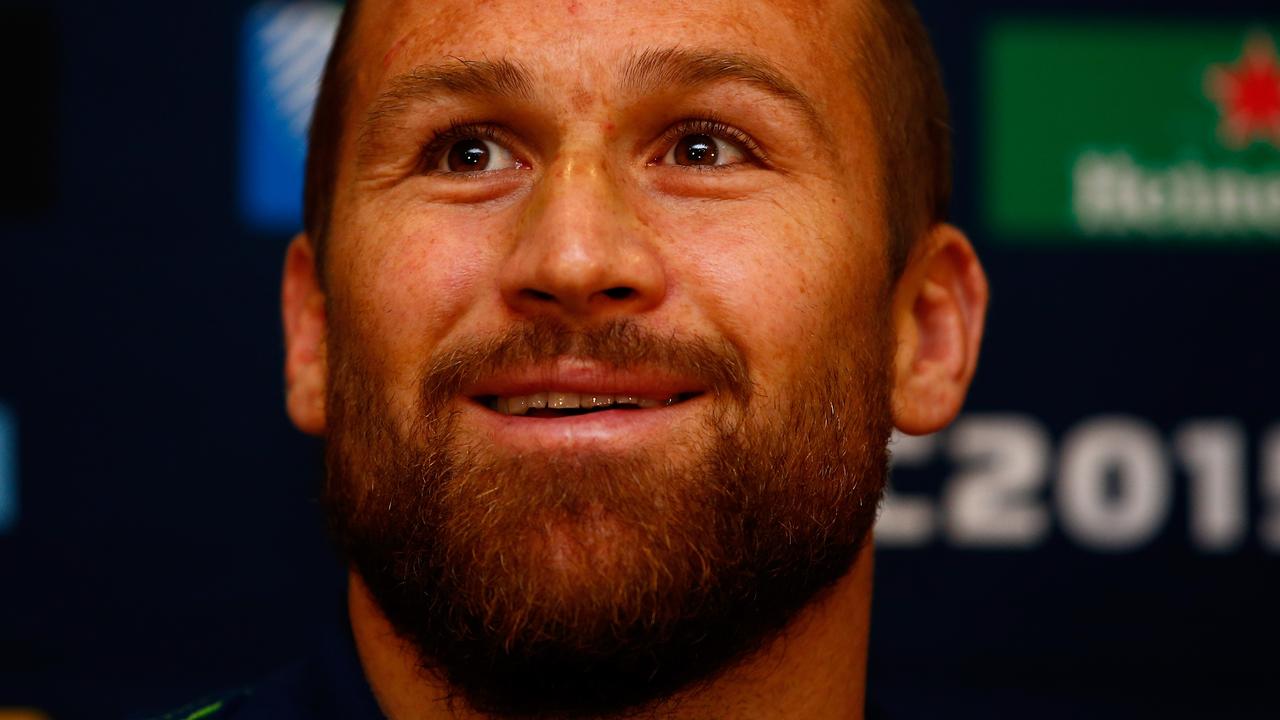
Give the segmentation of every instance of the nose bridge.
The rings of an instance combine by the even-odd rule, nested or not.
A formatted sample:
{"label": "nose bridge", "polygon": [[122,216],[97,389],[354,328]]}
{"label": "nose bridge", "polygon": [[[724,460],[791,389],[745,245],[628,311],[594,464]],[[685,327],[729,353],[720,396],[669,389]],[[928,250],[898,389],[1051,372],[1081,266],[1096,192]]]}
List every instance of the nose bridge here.
{"label": "nose bridge", "polygon": [[502,274],[502,292],[509,306],[523,314],[603,315],[642,311],[658,304],[665,293],[665,278],[653,247],[628,199],[625,187],[606,159],[605,152],[591,145],[564,147],[542,174],[521,215],[516,232],[515,247]]}
{"label": "nose bridge", "polygon": [[[586,147],[566,151],[548,169],[547,176],[542,180],[531,204],[523,219],[522,236],[533,239],[545,230],[553,231],[552,237],[542,239],[558,240],[566,246],[583,243],[599,245],[615,238],[621,225],[633,220],[616,179],[600,153]],[[606,231],[612,225],[615,232]]]}

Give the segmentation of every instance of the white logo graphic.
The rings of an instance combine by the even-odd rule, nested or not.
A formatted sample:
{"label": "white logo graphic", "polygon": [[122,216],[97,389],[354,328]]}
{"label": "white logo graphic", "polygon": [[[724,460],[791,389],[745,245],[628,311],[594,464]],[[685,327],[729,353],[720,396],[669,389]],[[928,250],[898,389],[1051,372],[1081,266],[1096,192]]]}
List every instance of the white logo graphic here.
{"label": "white logo graphic", "polygon": [[262,51],[263,68],[266,72],[271,98],[279,114],[296,137],[305,138],[321,75],[341,12],[341,7],[335,3],[299,2],[285,4],[269,3],[255,9],[259,22],[256,40]]}

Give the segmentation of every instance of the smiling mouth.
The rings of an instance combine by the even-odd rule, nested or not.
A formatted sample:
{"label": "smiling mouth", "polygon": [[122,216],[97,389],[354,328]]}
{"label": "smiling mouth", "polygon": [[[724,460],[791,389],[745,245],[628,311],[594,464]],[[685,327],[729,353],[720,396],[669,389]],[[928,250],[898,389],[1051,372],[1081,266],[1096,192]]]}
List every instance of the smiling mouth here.
{"label": "smiling mouth", "polygon": [[472,398],[478,403],[502,415],[538,418],[557,418],[578,416],[606,411],[625,411],[648,410],[676,405],[701,395],[701,392],[689,392],[659,397],[638,395],[544,391],[527,395],[511,396],[486,395]]}

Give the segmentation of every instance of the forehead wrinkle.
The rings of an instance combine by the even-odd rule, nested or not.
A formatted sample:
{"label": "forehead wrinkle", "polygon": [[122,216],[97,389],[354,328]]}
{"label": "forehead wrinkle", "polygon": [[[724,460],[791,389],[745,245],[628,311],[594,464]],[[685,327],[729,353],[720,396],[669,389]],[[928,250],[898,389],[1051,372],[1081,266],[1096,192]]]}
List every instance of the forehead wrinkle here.
{"label": "forehead wrinkle", "polygon": [[391,126],[415,104],[440,100],[450,96],[462,96],[528,99],[533,96],[533,84],[530,73],[517,61],[507,59],[491,60],[486,59],[478,60],[453,57],[442,63],[421,65],[395,77],[388,83],[388,87],[374,99],[362,123],[359,144],[363,147],[375,142],[383,131]]}
{"label": "forehead wrinkle", "polygon": [[810,98],[775,65],[766,59],[752,54],[680,48],[647,49],[628,58],[622,67],[621,78],[623,89],[643,95],[675,87],[688,88],[726,80],[745,82],[785,102],[801,113],[805,119],[822,138],[831,139],[831,129]]}

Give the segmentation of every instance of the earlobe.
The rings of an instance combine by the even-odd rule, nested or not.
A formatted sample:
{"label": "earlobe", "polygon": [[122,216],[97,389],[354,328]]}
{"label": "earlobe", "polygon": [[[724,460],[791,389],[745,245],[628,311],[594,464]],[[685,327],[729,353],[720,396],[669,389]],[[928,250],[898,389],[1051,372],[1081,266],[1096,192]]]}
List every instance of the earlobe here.
{"label": "earlobe", "polygon": [[895,424],[903,433],[924,434],[940,430],[952,421],[959,412],[976,368],[988,300],[988,287],[985,274],[969,240],[956,228],[948,224],[940,224],[933,227],[914,252],[895,289],[893,313],[898,342],[894,366],[893,411]]}
{"label": "earlobe", "polygon": [[291,420],[301,431],[315,435],[323,434],[325,427],[325,399],[327,376],[326,338],[327,334],[325,299],[319,279],[314,250],[308,236],[299,233],[289,245],[286,255],[282,286],[282,311],[284,327],[285,355],[286,407]]}

